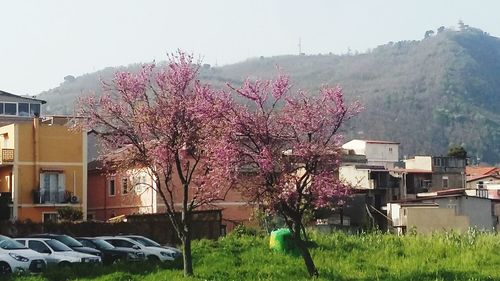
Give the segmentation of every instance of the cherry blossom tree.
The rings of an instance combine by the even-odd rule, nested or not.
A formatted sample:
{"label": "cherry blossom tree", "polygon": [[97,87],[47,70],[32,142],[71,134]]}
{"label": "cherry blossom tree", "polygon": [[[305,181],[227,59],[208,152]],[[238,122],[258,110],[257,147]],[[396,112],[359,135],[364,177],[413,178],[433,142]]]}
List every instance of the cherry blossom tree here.
{"label": "cherry blossom tree", "polygon": [[241,183],[243,190],[249,198],[269,211],[281,216],[285,221],[305,262],[308,271],[311,276],[317,276],[318,272],[306,244],[303,217],[306,212],[322,208],[335,208],[338,204],[349,192],[349,187],[338,179],[338,169],[341,158],[339,129],[344,122],[358,113],[361,107],[357,102],[346,104],[343,97],[342,90],[338,87],[322,87],[318,96],[312,96],[302,91],[292,93],[289,78],[280,74],[274,81],[247,81],[239,88],[230,87],[236,95],[243,99],[246,106],[235,107],[230,116],[233,129],[235,130],[234,141],[239,142],[238,152],[241,157],[240,169],[251,174],[248,181]]}
{"label": "cherry blossom tree", "polygon": [[232,149],[228,122],[222,117],[227,115],[226,111],[233,106],[231,100],[225,93],[213,90],[207,85],[197,80],[199,65],[191,55],[180,52],[170,56],[166,66],[160,67],[153,64],[143,66],[139,73],[117,72],[110,83],[104,83],[104,93],[100,97],[92,96],[81,99],[79,103],[79,114],[85,117],[79,125],[81,129],[90,129],[95,132],[102,146],[107,153],[104,159],[116,169],[126,170],[136,168],[147,169],[151,174],[154,181],[152,186],[166,206],[166,213],[170,219],[183,246],[184,275],[193,275],[191,248],[191,223],[193,211],[222,199],[234,181],[236,172],[236,150]]}

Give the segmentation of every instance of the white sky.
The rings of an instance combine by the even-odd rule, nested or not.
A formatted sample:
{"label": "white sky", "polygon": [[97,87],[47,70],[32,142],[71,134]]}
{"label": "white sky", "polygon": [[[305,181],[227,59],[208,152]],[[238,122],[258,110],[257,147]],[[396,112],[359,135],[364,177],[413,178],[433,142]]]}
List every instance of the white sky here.
{"label": "white sky", "polygon": [[64,76],[71,74],[75,76],[99,70],[105,67],[164,60],[166,53],[181,49],[203,57],[205,63],[221,65],[241,61],[249,57],[294,54],[298,53],[298,41],[300,36],[302,43],[302,51],[307,54],[328,53],[344,53],[349,49],[362,51],[392,41],[421,39],[427,29],[435,30],[440,26],[456,26],[459,19],[471,26],[480,28],[494,36],[500,36],[500,1],[440,0],[316,0],[243,0],[181,0],[175,1],[133,0],[33,0],[29,1],[0,0],[0,89],[16,94],[34,95],[59,85]]}

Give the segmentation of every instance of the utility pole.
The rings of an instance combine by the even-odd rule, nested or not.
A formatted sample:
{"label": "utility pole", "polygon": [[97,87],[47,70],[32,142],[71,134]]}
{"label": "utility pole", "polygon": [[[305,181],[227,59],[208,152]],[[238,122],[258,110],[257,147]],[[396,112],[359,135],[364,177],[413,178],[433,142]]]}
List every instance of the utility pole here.
{"label": "utility pole", "polygon": [[299,55],[302,55],[301,46],[301,37],[299,37],[298,47],[299,53]]}

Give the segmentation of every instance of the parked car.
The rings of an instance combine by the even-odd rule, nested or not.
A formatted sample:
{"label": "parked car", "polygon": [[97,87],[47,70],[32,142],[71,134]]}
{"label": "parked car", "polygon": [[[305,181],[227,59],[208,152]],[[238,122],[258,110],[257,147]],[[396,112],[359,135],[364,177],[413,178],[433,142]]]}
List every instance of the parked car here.
{"label": "parked car", "polygon": [[123,237],[126,237],[136,241],[140,243],[146,247],[159,247],[167,249],[172,251],[176,253],[176,256],[173,258],[176,258],[182,255],[182,252],[178,249],[174,247],[169,246],[161,245],[157,242],[149,238],[143,236],[135,235],[123,235]]}
{"label": "parked car", "polygon": [[93,255],[75,251],[58,240],[45,238],[16,238],[15,240],[22,244],[39,253],[43,255],[48,265],[68,266],[72,264],[77,263],[100,264],[102,259],[98,256]]}
{"label": "parked car", "polygon": [[75,238],[80,242],[86,247],[93,248],[99,250],[102,254],[102,260],[104,264],[110,264],[114,263],[118,261],[129,261],[133,262],[137,261],[141,261],[146,260],[145,253],[135,249],[131,248],[122,248],[116,247],[104,240],[103,239],[86,237],[80,237]]}
{"label": "parked car", "polygon": [[14,272],[39,272],[43,271],[46,267],[46,261],[42,255],[34,251],[29,249],[22,244],[6,236],[0,235],[0,275],[10,274]]}
{"label": "parked car", "polygon": [[97,256],[101,256],[102,254],[100,251],[93,248],[86,247],[81,243],[72,237],[67,235],[61,234],[34,234],[36,235],[31,235],[28,237],[33,238],[45,238],[58,240],[60,242],[64,244],[73,250],[79,252],[93,255]]}
{"label": "parked car", "polygon": [[175,260],[177,256],[176,252],[165,248],[159,247],[147,247],[140,243],[132,239],[126,237],[120,236],[105,236],[101,237],[97,237],[104,240],[116,247],[126,248],[138,250],[143,251],[145,254],[147,259],[151,261],[171,261]]}

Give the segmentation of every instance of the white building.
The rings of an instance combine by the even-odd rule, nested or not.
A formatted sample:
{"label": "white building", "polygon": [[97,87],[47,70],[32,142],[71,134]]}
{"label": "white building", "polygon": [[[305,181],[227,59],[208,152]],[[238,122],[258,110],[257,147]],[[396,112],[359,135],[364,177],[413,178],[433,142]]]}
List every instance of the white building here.
{"label": "white building", "polygon": [[355,139],[348,142],[343,145],[342,148],[354,150],[356,154],[361,155],[365,155],[367,160],[367,165],[383,166],[387,169],[394,168],[395,163],[399,161],[399,143],[390,141],[366,140],[359,140]]}

